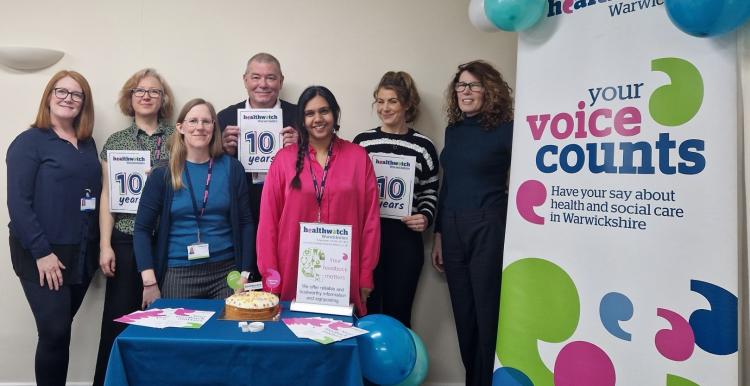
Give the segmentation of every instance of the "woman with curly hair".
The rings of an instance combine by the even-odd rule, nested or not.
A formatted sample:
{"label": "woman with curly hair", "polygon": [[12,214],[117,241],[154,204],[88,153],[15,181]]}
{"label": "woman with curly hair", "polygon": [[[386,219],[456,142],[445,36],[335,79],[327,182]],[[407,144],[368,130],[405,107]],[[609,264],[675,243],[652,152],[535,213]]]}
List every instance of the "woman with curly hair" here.
{"label": "woman with curly hair", "polygon": [[440,161],[443,168],[443,177],[439,197],[432,258],[433,265],[438,271],[446,273],[467,385],[491,385],[498,318],[501,273],[507,202],[507,183],[510,169],[513,119],[511,90],[498,71],[486,62],[477,60],[460,65],[447,90],[447,109],[448,125]]}

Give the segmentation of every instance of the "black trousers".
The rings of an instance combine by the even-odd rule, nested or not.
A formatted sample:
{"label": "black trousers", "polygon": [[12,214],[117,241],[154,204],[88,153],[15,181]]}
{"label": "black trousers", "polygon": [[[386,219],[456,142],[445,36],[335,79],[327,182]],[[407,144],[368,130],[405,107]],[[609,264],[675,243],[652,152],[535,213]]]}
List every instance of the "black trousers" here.
{"label": "black trousers", "polygon": [[424,251],[422,234],[411,230],[399,220],[391,219],[381,219],[381,246],[379,262],[374,272],[375,287],[367,303],[368,313],[381,313],[391,316],[400,321],[406,326],[410,328],[412,307],[419,279],[424,262]]}
{"label": "black trousers", "polygon": [[86,279],[82,284],[64,284],[58,291],[50,290],[48,286],[41,287],[38,281],[33,281],[21,278],[20,282],[35,319],[38,333],[38,340],[35,357],[35,368],[36,384],[40,386],[64,386],[66,382],[69,358],[69,348],[71,336],[71,327],[74,317],[83,301],[90,281]]}
{"label": "black trousers", "polygon": [[453,310],[462,360],[466,371],[466,385],[477,385],[488,386],[492,384],[498,316],[505,226],[505,208],[483,210],[452,212],[448,211],[442,215],[442,248],[444,264]]}
{"label": "black trousers", "polygon": [[106,279],[106,288],[103,312],[102,313],[101,332],[93,386],[103,386],[110,353],[114,340],[128,325],[114,321],[114,319],[129,313],[139,310],[141,306],[143,288],[140,274],[137,269],[134,254],[132,236],[113,229],[111,244],[115,254],[115,276]]}

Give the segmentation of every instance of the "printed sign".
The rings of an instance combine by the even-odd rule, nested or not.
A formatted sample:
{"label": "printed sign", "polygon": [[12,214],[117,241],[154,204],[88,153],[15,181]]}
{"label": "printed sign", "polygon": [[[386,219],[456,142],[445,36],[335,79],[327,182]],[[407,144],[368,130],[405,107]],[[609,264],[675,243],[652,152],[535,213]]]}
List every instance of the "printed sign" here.
{"label": "printed sign", "polygon": [[413,189],[415,174],[416,157],[400,155],[376,153],[369,154],[374,167],[377,184],[380,203],[380,216],[384,218],[400,219],[411,214],[412,210],[413,194]]}
{"label": "printed sign", "polygon": [[281,109],[241,109],[237,111],[237,121],[240,128],[240,136],[238,140],[238,158],[244,166],[246,172],[267,172],[275,155],[283,146],[283,139],[281,133],[283,122]]}
{"label": "printed sign", "polygon": [[502,384],[558,385],[738,385],[738,317],[737,138],[737,66],[736,39],[732,33],[719,38],[696,38],[679,31],[670,21],[662,1],[607,2],[549,1],[547,14],[536,27],[519,34],[513,152],[494,378]]}
{"label": "printed sign", "polygon": [[147,176],[146,172],[150,169],[150,152],[138,150],[107,150],[107,157],[109,181],[109,202],[110,212],[115,213],[129,213],[134,214],[137,212],[139,201]]}
{"label": "printed sign", "polygon": [[340,225],[317,223],[300,223],[300,239],[296,302],[344,307],[349,307],[350,289],[352,229],[350,225]]}

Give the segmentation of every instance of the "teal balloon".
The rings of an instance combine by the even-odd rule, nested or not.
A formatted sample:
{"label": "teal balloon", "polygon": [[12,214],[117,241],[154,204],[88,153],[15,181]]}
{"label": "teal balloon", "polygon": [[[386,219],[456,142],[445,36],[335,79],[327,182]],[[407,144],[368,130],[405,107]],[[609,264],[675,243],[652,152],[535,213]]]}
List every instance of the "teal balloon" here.
{"label": "teal balloon", "polygon": [[411,372],[404,381],[400,382],[395,386],[418,386],[423,383],[427,375],[429,368],[429,359],[427,351],[420,337],[412,330],[408,328],[408,330],[412,337],[416,348],[416,359],[414,367]]}
{"label": "teal balloon", "polygon": [[416,349],[414,340],[406,327],[399,321],[389,316],[381,314],[371,314],[357,320],[357,327],[367,330],[367,334],[357,336],[358,347],[363,376],[370,381],[379,385],[393,385],[403,381],[409,376],[415,366],[416,358]]}
{"label": "teal balloon", "polygon": [[684,32],[694,36],[701,37],[717,36],[734,30],[744,24],[750,17],[750,1],[746,0],[665,0],[665,6],[669,17],[675,26]]}
{"label": "teal balloon", "polygon": [[507,31],[521,31],[529,28],[535,25],[540,19],[544,13],[547,4],[547,0],[484,0],[484,7],[485,13],[489,20],[498,28]]}

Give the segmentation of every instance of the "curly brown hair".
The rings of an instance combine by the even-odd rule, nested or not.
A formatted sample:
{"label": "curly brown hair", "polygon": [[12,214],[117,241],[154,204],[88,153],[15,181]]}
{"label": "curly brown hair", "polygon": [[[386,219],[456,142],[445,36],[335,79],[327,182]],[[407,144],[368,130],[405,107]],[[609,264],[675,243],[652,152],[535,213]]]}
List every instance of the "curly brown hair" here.
{"label": "curly brown hair", "polygon": [[464,119],[464,113],[459,109],[457,94],[455,86],[463,72],[467,71],[479,79],[484,89],[484,101],[480,111],[480,125],[489,130],[504,122],[513,121],[513,105],[512,90],[499,72],[490,64],[482,60],[476,60],[459,65],[455,74],[446,91],[446,108],[448,124],[452,126]]}

